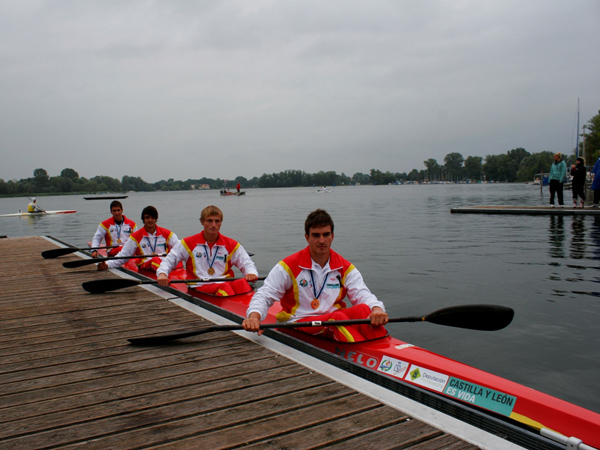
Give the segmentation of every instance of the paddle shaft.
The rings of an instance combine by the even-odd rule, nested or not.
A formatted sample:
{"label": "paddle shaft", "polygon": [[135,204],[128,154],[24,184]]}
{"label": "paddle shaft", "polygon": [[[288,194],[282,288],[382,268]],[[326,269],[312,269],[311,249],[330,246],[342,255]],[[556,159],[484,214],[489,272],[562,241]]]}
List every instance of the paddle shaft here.
{"label": "paddle shaft", "polygon": [[46,259],[53,259],[62,256],[80,251],[86,251],[102,249],[111,249],[119,247],[117,246],[106,246],[102,247],[82,248],[72,248],[68,247],[48,250],[41,253],[42,257]]}
{"label": "paddle shaft", "polygon": [[[515,312],[510,308],[497,305],[465,305],[445,308],[436,311],[426,316],[419,316],[392,318],[388,319],[388,323],[407,322],[427,322],[449,326],[486,331],[493,331],[501,329],[510,324]],[[152,345],[215,331],[243,330],[243,326],[238,324],[233,325],[220,325],[177,333],[146,337],[128,339],[131,344]],[[324,322],[319,321],[282,323],[269,323],[260,325],[260,329],[275,328],[292,328],[370,324],[371,320],[367,318]]]}
{"label": "paddle shaft", "polygon": [[[191,331],[155,336],[128,339],[131,344],[157,344],[183,338],[190,337],[210,332],[225,331],[244,330],[243,326],[238,324],[231,325],[219,325]],[[305,322],[279,323],[267,323],[259,325],[261,329],[282,328],[303,328],[329,326],[342,326],[349,325],[370,324],[370,319],[354,319],[350,320],[331,321],[323,322],[319,321]],[[414,322],[423,320],[419,317],[408,317],[406,318],[400,318],[390,319],[390,322]]]}
{"label": "paddle shaft", "polygon": [[[83,290],[93,293],[99,293],[146,284],[158,284],[158,280],[143,280],[121,279],[107,279],[105,280],[94,280],[82,283]],[[168,283],[186,283],[190,284],[197,283],[230,282],[239,280],[244,278],[201,278],[199,279],[171,280]],[[256,281],[264,280],[267,277],[259,277]]]}
{"label": "paddle shaft", "polygon": [[167,255],[165,254],[152,254],[148,255],[144,255],[126,256],[107,258],[98,258],[84,259],[62,263],[65,268],[74,268],[94,264],[101,262],[114,260],[135,259],[140,259],[152,257],[162,257]]}

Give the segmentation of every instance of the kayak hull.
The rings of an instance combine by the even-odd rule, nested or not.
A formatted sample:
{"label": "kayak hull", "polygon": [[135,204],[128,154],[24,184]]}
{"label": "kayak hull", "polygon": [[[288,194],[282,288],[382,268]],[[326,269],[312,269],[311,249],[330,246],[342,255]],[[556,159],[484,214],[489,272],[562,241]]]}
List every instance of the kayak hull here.
{"label": "kayak hull", "polygon": [[35,213],[21,212],[9,214],[4,214],[0,215],[0,217],[22,217],[29,216],[31,217],[42,216],[60,214],[69,214],[76,213],[76,210],[55,210],[55,211],[33,212]]}

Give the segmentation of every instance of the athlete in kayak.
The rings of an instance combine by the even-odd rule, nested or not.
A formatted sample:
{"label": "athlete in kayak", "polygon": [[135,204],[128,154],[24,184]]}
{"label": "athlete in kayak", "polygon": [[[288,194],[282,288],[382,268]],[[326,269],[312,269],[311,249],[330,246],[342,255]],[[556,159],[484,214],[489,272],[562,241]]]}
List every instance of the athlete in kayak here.
{"label": "athlete in kayak", "polygon": [[[149,255],[145,258],[141,258],[134,260],[140,269],[156,271],[162,261],[161,257],[151,255],[163,254],[168,252],[179,243],[177,236],[171,231],[156,225],[158,218],[158,212],[156,208],[152,206],[146,206],[141,213],[141,218],[144,224],[144,227],[134,232],[125,243],[122,249],[115,257],[120,257],[138,255]],[[126,259],[116,259],[98,263],[98,270],[105,270],[119,267],[125,263]]]}
{"label": "athlete in kayak", "polygon": [[36,198],[31,198],[31,202],[28,204],[27,211],[29,213],[31,213],[46,212],[41,208],[37,204]]}
{"label": "athlete in kayak", "polygon": [[[356,342],[383,337],[388,333],[383,326],[389,321],[383,304],[370,291],[364,282],[362,276],[355,266],[331,249],[334,236],[334,225],[331,217],[325,210],[317,209],[309,214],[305,222],[305,236],[308,246],[304,249],[280,261],[270,272],[263,285],[253,297],[247,310],[247,317],[242,324],[245,330],[261,333],[260,324],[275,301],[279,301],[282,309],[276,316],[279,322],[316,321],[341,320],[371,318],[371,325],[362,325],[304,328],[304,332],[343,342]],[[348,296],[349,305],[343,300]]]}
{"label": "athlete in kayak", "polygon": [[233,266],[238,267],[245,278],[230,282],[204,283],[193,286],[196,290],[214,295],[225,296],[246,293],[253,289],[248,283],[254,281],[258,278],[258,272],[254,263],[242,245],[233,239],[220,234],[220,230],[223,220],[223,213],[218,207],[211,205],[202,210],[200,220],[204,229],[201,233],[182,239],[164,259],[157,271],[157,280],[160,285],[165,286],[169,284],[168,274],[181,262],[186,266],[187,279],[210,278],[226,278],[234,276]]}
{"label": "athlete in kayak", "polygon": [[[101,246],[102,239],[105,241],[106,246],[119,246],[111,249],[107,253],[108,256],[114,256],[119,253],[124,243],[128,240],[130,236],[137,228],[136,224],[133,220],[129,219],[123,215],[123,208],[122,203],[116,200],[110,203],[110,210],[112,217],[101,222],[98,227],[96,232],[93,237],[91,246],[94,248]],[[92,251],[92,257],[95,258],[98,256],[98,250]]]}

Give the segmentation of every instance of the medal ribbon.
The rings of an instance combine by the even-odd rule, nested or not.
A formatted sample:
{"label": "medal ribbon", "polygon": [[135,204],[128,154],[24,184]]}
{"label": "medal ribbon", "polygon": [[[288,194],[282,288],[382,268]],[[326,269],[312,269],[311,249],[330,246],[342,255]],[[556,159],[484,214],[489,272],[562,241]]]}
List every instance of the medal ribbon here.
{"label": "medal ribbon", "polygon": [[318,300],[326,284],[327,277],[327,273],[326,275],[323,283],[317,295],[317,292],[316,285],[314,277],[313,272],[311,269],[310,272],[313,287],[313,291],[315,296],[315,300]]}
{"label": "medal ribbon", "polygon": [[154,246],[152,246],[152,244],[150,240],[149,236],[144,236],[147,238],[148,242],[153,254],[157,253],[156,252],[155,250],[156,250],[158,236],[155,237],[154,242]]}
{"label": "medal ribbon", "polygon": [[117,240],[120,241],[120,239],[121,229],[124,222],[124,220],[122,220],[120,224],[117,224],[116,220],[115,222],[114,220],[116,230],[117,232]]}
{"label": "medal ribbon", "polygon": [[[212,267],[215,261],[216,257],[218,253],[218,249],[217,249],[214,254],[212,258],[212,260],[209,264],[209,269],[212,269]],[[203,245],[205,249],[207,257],[207,261],[208,261],[210,249],[208,246],[209,245]],[[213,272],[214,274],[214,270],[213,268]]]}

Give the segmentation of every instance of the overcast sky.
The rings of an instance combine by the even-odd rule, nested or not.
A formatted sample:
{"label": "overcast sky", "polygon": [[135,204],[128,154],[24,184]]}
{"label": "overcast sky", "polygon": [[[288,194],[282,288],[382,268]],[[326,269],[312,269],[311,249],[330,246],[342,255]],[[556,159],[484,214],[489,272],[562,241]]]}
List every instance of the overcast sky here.
{"label": "overcast sky", "polygon": [[376,169],[395,172],[425,169],[423,161],[433,157],[442,165],[447,154],[456,151],[465,157],[501,154],[519,146],[534,154],[544,150],[570,152],[575,146],[578,97],[581,127],[600,110],[600,0],[431,0],[277,0],[203,1],[51,0],[0,0],[0,177],[6,180],[32,177],[34,168],[45,168],[52,177],[68,166],[87,178],[102,174],[120,179],[124,175],[139,176],[149,182],[167,179],[252,177],[292,169],[313,173],[323,170],[351,175]]}

